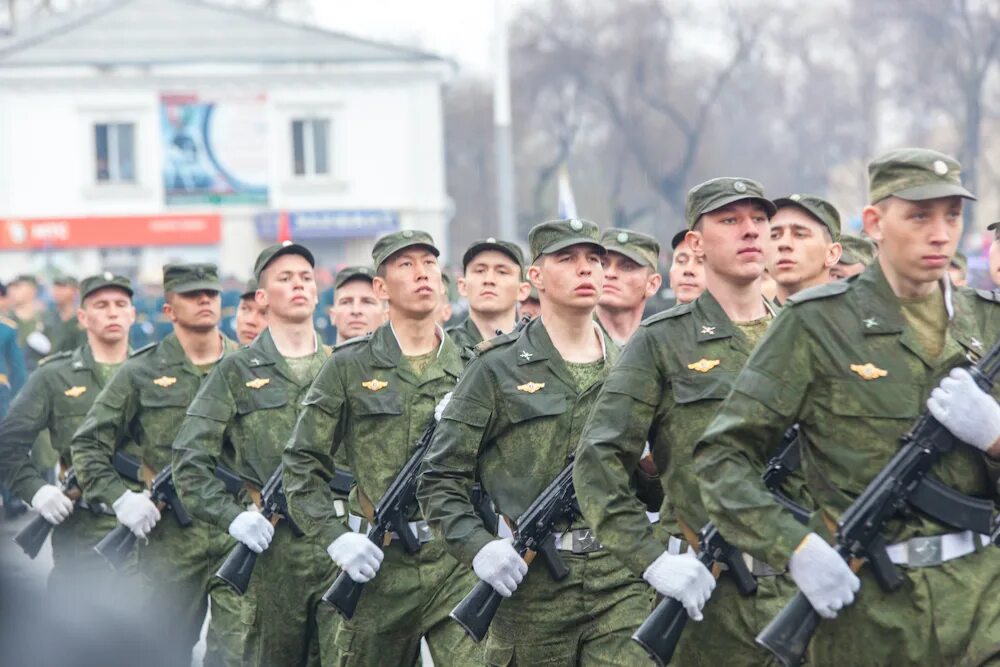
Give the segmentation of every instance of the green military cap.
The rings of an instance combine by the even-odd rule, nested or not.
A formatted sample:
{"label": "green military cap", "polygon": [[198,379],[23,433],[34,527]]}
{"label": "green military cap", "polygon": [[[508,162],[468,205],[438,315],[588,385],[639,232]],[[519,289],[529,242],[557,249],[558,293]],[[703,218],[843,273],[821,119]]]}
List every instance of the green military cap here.
{"label": "green military cap", "polygon": [[79,283],[77,279],[73,277],[63,274],[61,274],[53,278],[53,285],[65,286],[78,287]]}
{"label": "green military cap", "polygon": [[168,264],[163,267],[163,288],[165,292],[183,293],[201,291],[221,291],[221,286],[218,276],[217,265],[209,263],[191,263],[187,264]]}
{"label": "green military cap", "polygon": [[842,253],[839,263],[848,265],[861,263],[867,266],[871,265],[877,253],[877,249],[873,241],[869,239],[848,234],[842,234],[840,238],[840,242],[842,246]]}
{"label": "green military cap", "polygon": [[682,229],[673,236],[671,240],[671,248],[674,252],[680,244],[683,243],[689,230],[687,229]]}
{"label": "green military cap", "polygon": [[109,272],[103,272],[103,273],[86,277],[80,285],[80,296],[81,302],[91,294],[101,289],[111,287],[123,290],[131,297],[134,292],[130,281],[127,277]]}
{"label": "green military cap", "polygon": [[523,252],[517,244],[492,237],[483,240],[477,241],[470,245],[462,257],[463,272],[475,256],[482,252],[489,250],[494,250],[502,253],[510,257],[522,270],[524,267],[524,259]]}
{"label": "green military cap", "polygon": [[259,286],[257,279],[252,277],[247,280],[244,290],[240,296],[240,300],[255,298],[255,294]]}
{"label": "green military cap", "polygon": [[18,283],[22,282],[26,282],[38,287],[38,281],[36,277],[32,274],[19,274],[9,281],[8,286]]}
{"label": "green military cap", "polygon": [[912,201],[917,201],[953,196],[976,200],[975,196],[961,185],[961,165],[956,159],[939,152],[922,148],[905,148],[889,152],[871,161],[868,166],[870,202],[876,203],[890,196]]}
{"label": "green military cap", "polygon": [[762,184],[750,179],[734,177],[722,177],[709,180],[694,187],[687,193],[686,208],[686,218],[689,229],[693,229],[702,214],[711,212],[738,201],[749,199],[761,204],[765,209],[769,217],[774,215],[776,208],[774,204],[764,196]]}
{"label": "green military cap", "polygon": [[786,197],[775,199],[774,204],[777,209],[792,206],[796,206],[804,210],[827,228],[835,242],[839,239],[841,232],[841,222],[839,213],[835,207],[827,201],[814,195],[804,194],[792,194]]}
{"label": "green military cap", "polygon": [[335,279],[335,289],[339,289],[343,285],[353,279],[364,279],[371,284],[375,275],[375,271],[370,267],[366,266],[348,266],[337,272]]}
{"label": "green military cap", "polygon": [[536,225],[529,231],[528,240],[533,262],[544,254],[550,254],[574,245],[585,244],[596,246],[603,254],[607,250],[600,244],[600,232],[597,224],[590,221],[578,219],[565,219],[545,222]]}
{"label": "green military cap", "polygon": [[950,261],[950,265],[959,269],[964,272],[967,271],[967,264],[968,266],[967,257],[958,249],[953,256]]}
{"label": "green military cap", "polygon": [[625,256],[639,264],[647,266],[655,271],[658,267],[658,263],[660,248],[659,242],[652,236],[636,231],[614,228],[608,228],[602,235],[600,240],[602,245],[610,252],[616,252]]}
{"label": "green military cap", "polygon": [[431,235],[423,231],[406,229],[386,235],[377,240],[372,250],[373,265],[378,269],[390,256],[403,249],[414,246],[424,246],[436,256],[440,254]]}
{"label": "green military cap", "polygon": [[304,258],[309,262],[310,266],[315,267],[315,259],[311,252],[305,246],[286,240],[284,242],[272,245],[264,249],[258,256],[254,266],[254,276],[259,282],[262,273],[270,263],[280,256],[292,254],[298,255]]}

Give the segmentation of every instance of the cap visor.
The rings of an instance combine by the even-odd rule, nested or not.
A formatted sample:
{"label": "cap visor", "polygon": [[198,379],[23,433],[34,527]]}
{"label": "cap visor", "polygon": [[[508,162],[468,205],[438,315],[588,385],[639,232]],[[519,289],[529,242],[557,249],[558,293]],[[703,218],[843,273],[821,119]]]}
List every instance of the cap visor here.
{"label": "cap visor", "polygon": [[722,199],[717,202],[709,209],[703,210],[699,215],[712,212],[733,203],[744,200],[751,200],[760,204],[764,207],[770,218],[778,211],[773,201],[767,199],[750,195],[741,194],[737,194]]}
{"label": "cap visor", "polygon": [[655,269],[657,267],[651,267],[648,257],[645,257],[640,253],[634,249],[622,247],[614,245],[609,245],[604,247],[608,253],[612,252],[620,254],[626,257],[636,263],[642,266],[650,267]]}
{"label": "cap visor", "polygon": [[182,294],[200,291],[213,291],[220,292],[222,291],[220,283],[215,281],[194,281],[196,282],[185,283],[170,290],[169,291]]}
{"label": "cap visor", "polygon": [[590,245],[598,248],[601,254],[606,254],[608,249],[590,237],[573,237],[561,240],[545,248],[539,255],[552,254],[575,245]]}
{"label": "cap visor", "polygon": [[311,266],[315,267],[315,260],[313,255],[309,249],[304,246],[293,243],[290,245],[284,246],[276,252],[270,259],[265,267],[281,256],[291,254],[302,256],[309,262]]}
{"label": "cap visor", "polygon": [[104,289],[116,289],[124,292],[128,294],[130,298],[134,296],[134,292],[132,289],[119,284],[108,283],[106,284],[99,285],[82,294],[80,298],[81,302],[93,294]]}
{"label": "cap visor", "polygon": [[523,266],[515,255],[502,245],[493,243],[486,242],[475,244],[468,249],[463,256],[463,271],[475,256],[482,252],[489,250],[500,252],[510,258],[514,263],[523,268]]}
{"label": "cap visor", "polygon": [[972,200],[978,199],[973,194],[963,187],[959,185],[944,183],[934,183],[906,189],[893,193],[891,196],[910,201],[921,201],[956,196]]}

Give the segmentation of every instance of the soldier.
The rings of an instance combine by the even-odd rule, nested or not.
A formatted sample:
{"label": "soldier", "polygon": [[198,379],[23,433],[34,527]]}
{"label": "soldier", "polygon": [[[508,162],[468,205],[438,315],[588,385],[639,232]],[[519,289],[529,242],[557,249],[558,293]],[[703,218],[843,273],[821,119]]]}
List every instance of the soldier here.
{"label": "soldier", "polygon": [[605,260],[603,290],[595,312],[597,320],[617,345],[622,346],[639,327],[647,300],[658,292],[663,279],[658,272],[659,243],[649,235],[629,230],[610,228],[602,234],[601,243],[608,251]]}
{"label": "soldier", "polygon": [[[13,398],[21,389],[27,379],[27,371],[23,352],[18,344],[16,322],[0,312],[0,419],[6,414]],[[4,484],[0,482],[0,494],[3,500],[5,518],[13,518],[26,511],[26,505]],[[0,283],[0,300],[6,301],[6,286]]]}
{"label": "soldier", "polygon": [[338,347],[318,375],[304,401],[296,427],[282,457],[285,488],[291,515],[309,538],[321,541],[330,557],[353,581],[368,582],[352,619],[342,621],[334,639],[338,654],[330,658],[324,653],[323,664],[348,665],[412,665],[418,655],[421,636],[426,638],[435,665],[469,665],[481,663],[481,651],[447,615],[475,583],[473,575],[447,554],[441,542],[434,539],[416,510],[409,528],[423,545],[417,553],[407,555],[396,536],[380,548],[345,526],[327,482],[334,474],[334,457],[343,449],[357,481],[355,513],[372,519],[372,509],[396,477],[434,413],[435,405],[453,388],[463,366],[458,348],[434,320],[441,302],[441,271],[432,237],[422,231],[404,230],[378,239],[372,251],[376,274],[373,285],[377,298],[388,303],[388,321],[369,336],[355,338]]}
{"label": "soldier", "polygon": [[28,371],[33,371],[41,359],[51,353],[53,348],[41,314],[38,299],[38,282],[34,275],[22,274],[15,277],[8,285],[11,318],[15,321],[18,334],[18,342],[24,353]]}
{"label": "soldier", "polygon": [[[260,490],[281,463],[281,452],[291,433],[305,393],[331,350],[321,344],[311,321],[317,301],[313,254],[305,247],[288,241],[265,248],[255,262],[255,279],[258,283],[257,302],[268,309],[268,327],[249,345],[226,357],[208,376],[191,405],[174,442],[174,467],[176,483],[192,514],[260,553],[244,602],[250,624],[243,664],[268,666],[314,664],[319,660],[316,608],[326,585],[332,582],[332,565],[314,540],[295,538],[286,521],[273,526],[256,509],[246,510],[251,499],[259,505]],[[220,463],[239,474],[251,489],[248,497],[234,497],[213,474]],[[330,609],[322,610],[330,618],[336,613]]]}
{"label": "soldier", "polygon": [[500,606],[486,641],[487,665],[633,665],[645,663],[644,653],[629,637],[648,612],[651,599],[645,586],[595,540],[584,520],[558,526],[557,547],[569,568],[569,577],[557,582],[542,570],[524,578],[529,568],[508,539],[498,538],[487,531],[469,500],[474,481],[479,480],[508,522],[519,516],[572,459],[580,430],[607,373],[619,354],[615,345],[592,318],[602,291],[604,250],[596,224],[576,219],[547,222],[534,227],[528,235],[533,262],[527,275],[540,294],[542,313],[522,331],[489,341],[490,350],[474,358],[446,407],[421,471],[417,497],[436,535],[440,536],[451,553],[505,598],[518,589],[517,598]]}
{"label": "soldier", "polygon": [[484,340],[494,338],[499,332],[508,333],[515,328],[517,317],[517,304],[529,293],[530,285],[522,280],[524,269],[523,253],[517,244],[492,238],[473,243],[463,255],[463,275],[458,281],[459,294],[467,299],[469,306],[469,314],[461,323],[449,329],[448,333],[459,347],[465,359],[471,359],[473,348]]}
{"label": "soldier", "polygon": [[72,436],[96,397],[128,355],[128,331],[135,317],[131,285],[127,278],[105,273],[84,279],[78,316],[87,334],[87,342],[73,351],[62,352],[44,359],[0,424],[0,468],[13,491],[24,499],[49,522],[59,526],[52,538],[53,567],[49,580],[50,588],[64,585],[82,573],[96,574],[106,571],[106,565],[91,548],[116,525],[114,512],[106,505],[82,503],[78,511],[59,487],[49,483],[31,461],[30,452],[39,433],[47,429],[59,458],[60,470],[65,473],[73,464],[70,449]]}
{"label": "soldier", "polygon": [[[686,215],[689,230],[686,239],[695,255],[704,257],[706,289],[694,302],[673,307],[644,321],[607,379],[580,438],[574,477],[580,506],[602,543],[638,576],[642,576],[659,594],[679,600],[694,620],[702,620],[702,608],[714,589],[717,599],[704,611],[708,622],[688,625],[676,651],[677,664],[724,664],[759,665],[766,662],[766,654],[755,646],[754,637],[794,589],[763,563],[752,563],[752,571],[759,577],[756,597],[741,597],[731,577],[723,576],[717,586],[708,569],[684,553],[697,546],[696,533],[708,520],[691,466],[692,447],[730,389],[731,382],[772,320],[775,310],[762,294],[759,279],[767,260],[765,246],[769,238],[768,218],[776,211],[757,182],[741,178],[717,178],[694,187],[687,195]],[[658,524],[650,525],[630,481],[647,440],[666,495]]]}
{"label": "soldier", "polygon": [[350,266],[342,269],[336,274],[333,306],[329,308],[329,316],[336,329],[336,345],[373,331],[385,322],[385,306],[376,296],[372,285],[375,273],[373,269],[367,266]]}
{"label": "soldier", "polygon": [[[815,665],[986,664],[1000,657],[1000,598],[995,594],[1000,577],[996,553],[982,548],[986,537],[945,526],[916,511],[897,518],[885,535],[890,559],[901,567],[902,588],[883,592],[866,566],[856,576],[829,542],[828,529],[898,450],[900,439],[927,404],[937,421],[963,442],[933,467],[935,478],[960,492],[997,501],[996,471],[1000,468],[1000,409],[994,399],[978,389],[965,369],[951,370],[982,354],[1000,333],[1000,313],[994,293],[952,287],[944,275],[961,234],[963,199],[974,198],[961,184],[959,162],[933,150],[910,148],[890,152],[869,163],[870,204],[861,212],[865,230],[879,244],[879,259],[854,280],[836,282],[793,297],[735,381],[732,390],[695,449],[695,466],[708,513],[732,544],[787,571],[818,613],[836,622],[821,622],[811,644],[811,659]],[[799,422],[805,478],[824,520],[803,527],[777,506],[759,478],[774,441],[795,421]]]}
{"label": "soldier", "polygon": [[448,326],[449,321],[452,319],[454,313],[451,299],[452,283],[452,277],[445,269],[442,273],[442,280],[441,297],[438,311],[436,317],[436,322],[442,327]]}
{"label": "soldier", "polygon": [[833,280],[842,280],[861,273],[874,262],[877,251],[875,244],[867,238],[842,233],[841,238],[842,253],[839,262],[829,270]]}
{"label": "soldier", "polygon": [[687,239],[687,228],[674,235],[671,242],[672,252],[671,265],[669,271],[670,286],[674,293],[677,303],[683,304],[692,302],[701,294],[705,286],[704,256],[695,255]]}
{"label": "soldier", "polygon": [[79,323],[77,313],[77,300],[80,292],[78,282],[75,278],[64,275],[60,275],[53,279],[51,291],[54,307],[45,314],[45,327],[52,341],[52,352],[72,351],[87,343],[88,337],[86,332]]}
{"label": "soldier", "polygon": [[532,286],[527,297],[522,300],[519,307],[519,316],[533,319],[539,315],[541,311],[539,296],[537,289]]}
{"label": "soldier", "polygon": [[238,342],[242,345],[250,345],[256,338],[268,325],[268,308],[257,303],[256,294],[258,287],[257,279],[253,277],[247,281],[244,292],[240,295],[240,301],[236,315],[236,331]]}
{"label": "soldier", "polygon": [[148,542],[139,546],[139,574],[149,591],[146,613],[172,638],[178,664],[188,664],[205,616],[209,596],[212,610],[207,640],[205,665],[241,664],[244,635],[240,598],[213,574],[236,542],[210,525],[197,519],[185,529],[170,517],[150,536],[161,514],[149,497],[121,478],[112,463],[114,452],[126,440],[138,444],[145,474],[154,475],[171,461],[172,445],[187,408],[206,375],[226,353],[238,347],[218,330],[221,313],[220,285],[214,264],[167,264],[163,269],[164,313],[172,323],[174,331],[161,342],[136,351],[99,394],[72,441],[71,454],[87,502],[111,505],[120,523]]}
{"label": "soldier", "polygon": [[769,271],[777,284],[777,300],[782,304],[792,295],[811,287],[831,282],[830,271],[840,259],[842,250],[839,242],[841,225],[839,213],[832,204],[816,196],[805,194],[793,194],[773,201],[777,209],[770,225],[770,237],[774,247],[775,255],[769,265]]}
{"label": "soldier", "polygon": [[987,228],[993,235],[989,250],[989,276],[994,285],[1000,286],[1000,222],[992,222]]}
{"label": "soldier", "polygon": [[967,279],[968,261],[966,255],[957,249],[950,261],[948,272],[953,285],[961,287],[967,286]]}

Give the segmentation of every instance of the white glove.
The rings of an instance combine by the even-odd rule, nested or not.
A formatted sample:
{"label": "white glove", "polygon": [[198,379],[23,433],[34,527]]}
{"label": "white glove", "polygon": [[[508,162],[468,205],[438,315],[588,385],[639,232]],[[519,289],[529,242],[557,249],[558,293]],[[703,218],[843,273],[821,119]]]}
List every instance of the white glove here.
{"label": "white glove", "polygon": [[253,551],[259,554],[268,548],[274,534],[274,526],[257,511],[243,511],[229,524],[228,531],[232,537],[245,545]]}
{"label": "white glove", "polygon": [[479,579],[489,584],[503,597],[510,597],[520,584],[528,570],[528,565],[512,546],[512,538],[505,538],[492,541],[485,545],[475,556],[472,563],[474,571]]}
{"label": "white glove", "polygon": [[444,411],[450,401],[452,397],[452,392],[448,392],[435,407],[434,413],[435,421],[440,422]]}
{"label": "white glove", "polygon": [[689,555],[676,555],[664,552],[643,572],[643,577],[659,594],[675,599],[684,606],[690,618],[696,621],[704,620],[701,611],[716,586],[716,581],[708,569],[699,561]]}
{"label": "white glove", "polygon": [[860,587],[860,581],[837,551],[815,533],[810,533],[795,550],[789,562],[789,572],[791,577],[819,615],[829,619],[835,618],[840,610],[853,602],[856,593]]}
{"label": "white glove", "polygon": [[122,524],[128,527],[137,537],[145,538],[161,517],[159,510],[153,502],[149,499],[148,492],[135,492],[128,490],[114,502],[112,506],[118,520]]}
{"label": "white glove", "polygon": [[41,355],[47,355],[51,353],[52,349],[52,345],[50,340],[46,335],[37,330],[32,332],[26,337],[25,342],[30,349]]}
{"label": "white glove", "polygon": [[359,533],[346,533],[332,542],[327,548],[327,552],[333,561],[354,581],[360,583],[365,583],[374,578],[384,557],[382,550],[369,540],[366,535]]}
{"label": "white glove", "polygon": [[58,486],[47,484],[39,488],[32,498],[30,504],[45,520],[54,525],[60,524],[73,512],[74,504],[63,492]]}
{"label": "white glove", "polygon": [[932,392],[927,402],[927,406],[932,415],[949,431],[958,439],[981,450],[986,451],[1000,438],[1000,406],[994,398],[979,388],[968,371],[963,368],[954,368]]}

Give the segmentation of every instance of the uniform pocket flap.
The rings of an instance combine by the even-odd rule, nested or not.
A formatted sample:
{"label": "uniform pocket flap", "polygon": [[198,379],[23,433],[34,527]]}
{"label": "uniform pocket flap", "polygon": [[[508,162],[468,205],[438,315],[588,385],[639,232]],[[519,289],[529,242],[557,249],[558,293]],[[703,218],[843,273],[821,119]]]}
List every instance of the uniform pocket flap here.
{"label": "uniform pocket flap", "polygon": [[534,394],[518,393],[516,394],[506,394],[505,399],[511,422],[516,424],[531,419],[562,414],[567,411],[567,403],[565,395],[556,393],[538,393]]}
{"label": "uniform pocket flap", "polygon": [[896,382],[879,379],[867,381],[860,379],[831,380],[830,409],[835,415],[848,416],[903,419],[914,419],[921,412],[920,389],[911,383]]}
{"label": "uniform pocket flap", "polygon": [[361,416],[374,415],[401,415],[403,411],[403,401],[401,395],[396,392],[379,391],[381,392],[369,392],[355,395],[352,399],[355,404],[355,413]]}
{"label": "uniform pocket flap", "polygon": [[635,374],[616,369],[609,374],[603,385],[603,390],[607,392],[622,394],[652,406],[656,406],[660,399],[660,390],[657,380],[648,373]]}
{"label": "uniform pocket flap", "polygon": [[165,389],[158,387],[140,390],[140,403],[143,407],[154,408],[179,407],[186,408],[190,402],[192,397],[185,391],[178,389]]}
{"label": "uniform pocket flap", "polygon": [[671,380],[675,403],[680,404],[692,403],[703,400],[723,400],[728,396],[733,386],[736,377],[734,373],[726,371],[714,370],[706,374],[682,376]]}
{"label": "uniform pocket flap", "polygon": [[795,413],[802,398],[802,393],[791,386],[749,367],[745,367],[735,380],[733,384],[733,390],[749,397],[784,416],[790,416]]}
{"label": "uniform pocket flap", "polygon": [[289,401],[287,392],[281,387],[268,387],[247,393],[236,397],[237,411],[241,414],[247,414],[259,410],[278,408],[286,405]]}
{"label": "uniform pocket flap", "polygon": [[191,403],[187,411],[187,415],[197,417],[205,418],[224,423],[228,422],[232,414],[231,408],[227,402],[212,397],[202,396]]}
{"label": "uniform pocket flap", "polygon": [[452,398],[449,402],[444,411],[443,418],[460,422],[474,427],[481,428],[485,427],[490,417],[491,413],[490,409],[475,402],[461,398]]}

